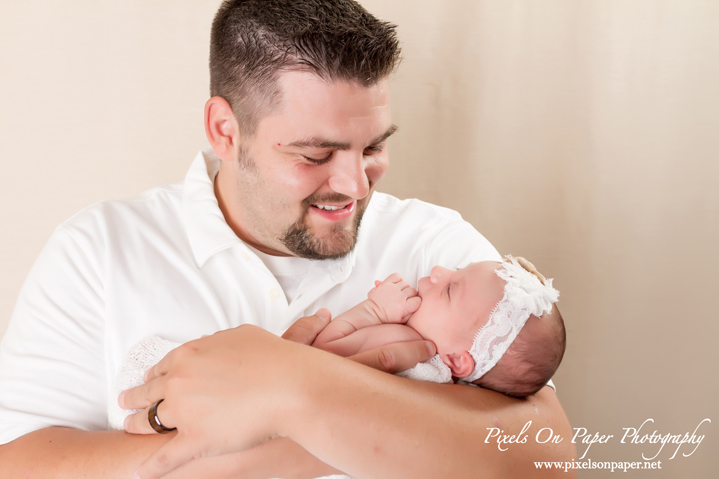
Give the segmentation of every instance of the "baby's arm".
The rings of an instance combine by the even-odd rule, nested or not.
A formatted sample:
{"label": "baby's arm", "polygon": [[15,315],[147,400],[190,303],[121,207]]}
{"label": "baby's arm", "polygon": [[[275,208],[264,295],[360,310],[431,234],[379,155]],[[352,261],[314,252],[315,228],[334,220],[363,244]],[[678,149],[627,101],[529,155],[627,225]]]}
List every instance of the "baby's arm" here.
{"label": "baby's arm", "polygon": [[327,343],[321,344],[314,343],[313,346],[333,353],[341,356],[346,357],[379,347],[387,344],[406,341],[423,340],[422,336],[416,331],[410,327],[403,324],[380,324],[367,327],[356,331],[346,336]]}
{"label": "baby's arm", "polygon": [[[405,282],[398,273],[394,273],[382,282],[376,281],[375,286],[368,294],[368,298],[346,312],[336,317],[317,337],[313,345],[322,349],[331,350],[326,347],[329,343],[352,336],[365,328],[390,323],[405,323],[409,318],[419,307],[421,300],[414,289]],[[357,337],[358,346],[366,340],[362,337]],[[351,341],[342,341],[347,346]]]}

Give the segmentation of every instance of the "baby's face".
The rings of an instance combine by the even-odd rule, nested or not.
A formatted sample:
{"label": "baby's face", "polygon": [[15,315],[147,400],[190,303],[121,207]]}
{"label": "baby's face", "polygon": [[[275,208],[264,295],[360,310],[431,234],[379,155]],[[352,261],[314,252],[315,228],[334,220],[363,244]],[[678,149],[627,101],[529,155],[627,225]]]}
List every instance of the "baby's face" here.
{"label": "baby's face", "polygon": [[493,272],[500,263],[487,261],[469,265],[465,268],[454,271],[438,266],[433,268],[429,277],[421,278],[418,283],[418,293],[422,300],[420,307],[411,317],[406,324],[418,332],[425,338],[433,341],[437,347],[437,351],[443,359],[448,353],[458,353],[470,349],[475,334],[485,323],[495,305],[503,298],[504,282]]}

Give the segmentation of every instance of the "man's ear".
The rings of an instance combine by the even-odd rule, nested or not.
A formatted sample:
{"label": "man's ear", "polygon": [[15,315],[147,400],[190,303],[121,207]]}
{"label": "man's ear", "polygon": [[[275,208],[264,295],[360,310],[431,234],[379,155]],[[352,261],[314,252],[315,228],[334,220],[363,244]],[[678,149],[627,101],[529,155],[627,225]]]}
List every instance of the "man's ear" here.
{"label": "man's ear", "polygon": [[223,160],[228,161],[235,160],[240,138],[239,126],[230,106],[228,102],[222,97],[216,96],[209,99],[206,103],[204,113],[204,122],[207,139],[217,155]]}
{"label": "man's ear", "polygon": [[460,378],[469,376],[474,370],[475,366],[475,362],[474,360],[468,351],[463,351],[459,353],[450,353],[446,356],[448,364],[454,377],[458,377]]}

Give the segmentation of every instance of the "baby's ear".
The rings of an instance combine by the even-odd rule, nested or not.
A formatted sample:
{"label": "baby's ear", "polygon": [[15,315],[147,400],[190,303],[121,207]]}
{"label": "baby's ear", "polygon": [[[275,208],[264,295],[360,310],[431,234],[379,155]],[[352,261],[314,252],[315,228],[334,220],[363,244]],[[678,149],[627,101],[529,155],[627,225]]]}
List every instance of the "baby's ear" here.
{"label": "baby's ear", "polygon": [[447,356],[448,365],[452,371],[453,376],[461,378],[469,376],[474,370],[475,366],[475,361],[467,350],[460,353],[449,353]]}

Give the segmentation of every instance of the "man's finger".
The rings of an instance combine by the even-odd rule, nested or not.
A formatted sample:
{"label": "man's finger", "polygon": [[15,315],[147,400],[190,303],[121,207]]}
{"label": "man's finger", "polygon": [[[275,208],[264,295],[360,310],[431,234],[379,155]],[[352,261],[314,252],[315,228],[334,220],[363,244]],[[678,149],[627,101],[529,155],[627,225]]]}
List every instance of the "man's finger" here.
{"label": "man's finger", "polygon": [[122,392],[118,400],[120,407],[124,409],[144,409],[165,398],[166,377],[164,375],[151,380],[144,384]]}
{"label": "man's finger", "polygon": [[172,358],[173,351],[171,351],[157,363],[149,368],[145,373],[143,379],[145,383],[149,382],[153,380],[166,374],[169,369],[169,366]]}
{"label": "man's finger", "polygon": [[384,346],[360,353],[349,357],[349,359],[381,371],[389,373],[394,373],[406,370],[421,362],[427,361],[436,354],[436,347],[431,341],[408,341],[406,342],[393,343]]}
{"label": "man's finger", "polygon": [[331,319],[331,313],[326,308],[322,308],[315,313],[315,315],[301,318],[288,328],[282,336],[283,339],[306,345],[311,345],[317,336],[329,323]]}
{"label": "man's finger", "polygon": [[135,472],[132,479],[157,479],[167,474],[178,467],[181,466],[194,459],[193,451],[197,449],[197,445],[191,440],[186,439],[186,436],[178,433],[176,437],[172,439],[159,449],[142,464]]}
{"label": "man's finger", "polygon": [[[136,434],[157,434],[150,424],[148,417],[148,412],[151,406],[139,412],[130,415],[125,419],[124,430],[129,433]],[[162,404],[160,404],[155,412],[162,425],[169,428],[174,427],[167,423],[161,412],[160,412]]]}

